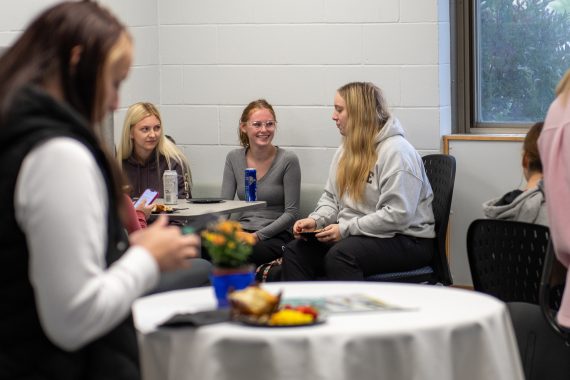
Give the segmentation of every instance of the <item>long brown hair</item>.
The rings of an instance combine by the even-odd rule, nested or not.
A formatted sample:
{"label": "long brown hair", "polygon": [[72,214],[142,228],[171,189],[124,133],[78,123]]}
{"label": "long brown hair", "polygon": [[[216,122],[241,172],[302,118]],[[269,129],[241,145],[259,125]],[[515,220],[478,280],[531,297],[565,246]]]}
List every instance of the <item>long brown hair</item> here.
{"label": "long brown hair", "polygon": [[364,196],[363,192],[369,172],[378,159],[376,149],[377,143],[375,137],[384,126],[390,117],[390,113],[383,95],[380,89],[372,83],[364,82],[351,82],[338,89],[338,93],[345,101],[348,118],[346,128],[347,133],[343,140],[344,151],[338,162],[336,184],[341,198],[346,192],[355,201],[362,200]]}
{"label": "long brown hair", "polygon": [[[121,187],[124,182],[123,177],[105,145],[100,140],[101,136],[96,127],[103,119],[106,113],[104,81],[105,67],[114,48],[122,36],[130,37],[124,25],[106,9],[94,2],[86,1],[66,1],[49,8],[43,12],[32,22],[15,42],[0,58],[0,130],[3,128],[15,98],[23,87],[31,84],[40,86],[45,85],[47,80],[60,80],[56,85],[61,89],[63,101],[86,119],[90,128],[99,140],[99,146],[106,155],[114,182],[114,192],[117,199],[121,196]],[[80,59],[72,64],[72,53],[76,48],[80,48]]]}
{"label": "long brown hair", "polygon": [[543,128],[544,122],[537,122],[528,131],[523,143],[523,152],[526,159],[528,163],[528,168],[529,172],[535,172],[542,173],[543,171],[542,164],[540,156],[537,142],[541,132]]}
{"label": "long brown hair", "polygon": [[[0,126],[12,104],[15,96],[22,87],[29,84],[40,84],[47,78],[58,77],[65,101],[88,120],[93,128],[94,123],[101,122],[104,116],[102,78],[105,61],[111,49],[125,31],[125,27],[106,9],[91,1],[67,1],[47,9],[36,18],[16,41],[0,58]],[[81,50],[81,58],[72,70],[70,66],[72,49],[79,46]]]}

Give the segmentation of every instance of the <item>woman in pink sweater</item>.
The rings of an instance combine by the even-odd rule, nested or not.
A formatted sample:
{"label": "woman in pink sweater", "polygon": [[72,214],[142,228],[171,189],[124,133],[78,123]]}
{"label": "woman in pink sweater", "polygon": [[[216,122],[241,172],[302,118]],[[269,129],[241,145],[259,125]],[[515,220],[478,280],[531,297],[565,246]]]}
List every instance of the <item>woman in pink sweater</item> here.
{"label": "woman in pink sweater", "polygon": [[[567,268],[570,263],[570,70],[568,70],[556,89],[556,98],[549,108],[542,133],[539,139],[539,149],[543,165],[543,171],[545,186],[545,192],[549,223],[554,246],[559,261]],[[570,329],[570,278],[567,274],[565,290],[557,317],[558,323],[566,329]]]}
{"label": "woman in pink sweater", "polygon": [[130,197],[126,194],[124,194],[124,205],[123,223],[129,235],[133,232],[147,227],[147,220],[151,212],[153,206],[147,206],[145,201],[143,200],[141,204],[135,209],[133,202]]}

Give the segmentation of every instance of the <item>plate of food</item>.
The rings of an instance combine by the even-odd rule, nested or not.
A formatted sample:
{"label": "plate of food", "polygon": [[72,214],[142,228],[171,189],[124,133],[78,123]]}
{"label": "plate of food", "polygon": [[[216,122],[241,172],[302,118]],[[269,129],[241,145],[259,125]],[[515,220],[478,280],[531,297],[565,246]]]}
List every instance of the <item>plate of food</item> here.
{"label": "plate of food", "polygon": [[315,308],[309,305],[302,305],[292,306],[286,305],[280,306],[281,294],[275,295],[266,291],[257,285],[238,291],[234,291],[228,296],[231,309],[232,320],[236,322],[249,326],[274,328],[279,327],[300,327],[321,324],[325,322],[325,317]]}
{"label": "plate of food", "polygon": [[325,230],[323,229],[316,229],[318,230],[308,231],[303,231],[299,233],[300,236],[308,239],[311,238],[316,239],[315,235]]}
{"label": "plate of food", "polygon": [[306,308],[310,309],[310,311],[302,311],[298,310],[299,306],[295,308],[287,309],[281,309],[274,313],[268,316],[254,317],[256,316],[246,316],[242,315],[233,317],[233,320],[245,325],[255,327],[280,328],[286,328],[312,326],[324,323],[327,319],[321,314],[315,315],[316,310],[307,305]]}
{"label": "plate of food", "polygon": [[163,204],[155,204],[154,207],[151,212],[154,214],[166,213],[169,214],[173,213],[175,211],[173,207]]}
{"label": "plate of food", "polygon": [[221,198],[192,198],[188,200],[189,203],[200,204],[219,203],[221,203],[225,201]]}

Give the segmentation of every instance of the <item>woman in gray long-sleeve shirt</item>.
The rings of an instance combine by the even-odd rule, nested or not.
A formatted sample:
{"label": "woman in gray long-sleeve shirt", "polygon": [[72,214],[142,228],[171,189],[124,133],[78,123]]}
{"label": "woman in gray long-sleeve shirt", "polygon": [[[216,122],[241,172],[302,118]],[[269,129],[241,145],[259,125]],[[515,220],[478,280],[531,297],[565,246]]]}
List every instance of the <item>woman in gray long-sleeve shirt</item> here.
{"label": "woman in gray long-sleeve shirt", "polygon": [[256,265],[266,263],[282,256],[282,246],[293,239],[290,229],[299,216],[299,207],[301,175],[299,162],[295,153],[280,148],[272,144],[277,124],[274,110],[267,101],[262,99],[251,102],[244,110],[240,120],[238,132],[242,148],[229,152],[226,158],[221,195],[223,199],[234,199],[236,192],[239,199],[244,200],[244,169],[249,168],[257,168],[257,199],[267,202],[267,208],[233,215],[232,218],[237,219],[245,230],[253,234],[257,242],[249,260]]}

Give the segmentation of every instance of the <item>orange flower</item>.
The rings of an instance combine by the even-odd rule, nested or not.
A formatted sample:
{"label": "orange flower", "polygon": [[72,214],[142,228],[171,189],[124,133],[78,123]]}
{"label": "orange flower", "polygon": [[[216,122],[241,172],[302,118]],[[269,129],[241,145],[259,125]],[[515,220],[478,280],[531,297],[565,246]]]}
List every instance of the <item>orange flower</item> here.
{"label": "orange flower", "polygon": [[226,237],[220,234],[216,233],[211,233],[205,232],[203,235],[208,241],[217,246],[221,246],[225,244],[226,242]]}
{"label": "orange flower", "polygon": [[241,231],[241,227],[237,221],[230,220],[226,220],[226,221],[221,222],[217,225],[217,229],[224,234],[229,235],[233,233],[235,231]]}
{"label": "orange flower", "polygon": [[243,242],[249,245],[254,245],[255,243],[255,238],[249,233],[241,231],[240,231],[236,233],[236,237]]}
{"label": "orange flower", "polygon": [[202,231],[203,243],[211,257],[214,264],[219,267],[225,267],[229,268],[242,266],[247,263],[248,258],[256,241],[252,235],[243,231],[240,225],[237,221],[229,220],[225,220],[210,226],[207,231]]}

